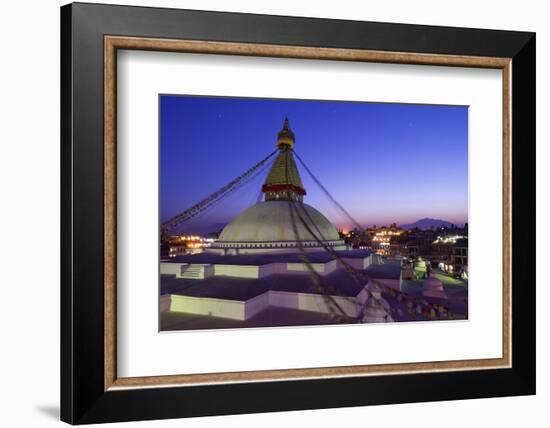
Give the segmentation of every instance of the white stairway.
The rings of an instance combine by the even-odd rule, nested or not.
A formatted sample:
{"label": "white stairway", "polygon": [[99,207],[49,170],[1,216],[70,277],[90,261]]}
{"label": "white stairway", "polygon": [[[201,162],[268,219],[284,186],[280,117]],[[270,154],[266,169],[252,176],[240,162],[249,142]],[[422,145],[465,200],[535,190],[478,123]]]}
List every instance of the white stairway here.
{"label": "white stairway", "polygon": [[182,266],[182,270],[180,276],[180,278],[191,279],[200,279],[204,278],[204,265],[196,264],[190,264],[192,265]]}
{"label": "white stairway", "polygon": [[214,270],[213,265],[209,264],[181,264],[181,271],[178,276],[179,278],[190,279],[204,279],[209,277],[214,274]]}

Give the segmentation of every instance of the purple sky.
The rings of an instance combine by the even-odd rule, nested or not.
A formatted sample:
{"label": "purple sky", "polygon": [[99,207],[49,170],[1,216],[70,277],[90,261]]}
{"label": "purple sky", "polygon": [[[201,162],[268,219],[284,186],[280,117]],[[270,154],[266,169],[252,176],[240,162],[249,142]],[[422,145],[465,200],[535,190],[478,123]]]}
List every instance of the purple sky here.
{"label": "purple sky", "polygon": [[[193,205],[244,172],[275,149],[276,136],[287,116],[296,135],[295,150],[333,196],[363,225],[413,222],[424,217],[437,218],[460,224],[467,221],[468,195],[468,108],[463,106],[445,106],[240,98],[206,97],[162,95],[160,101],[160,206],[161,222]],[[230,195],[204,215],[185,224],[182,230],[187,232],[205,233],[219,229],[241,211],[256,202],[265,174]],[[332,204],[298,163],[307,194],[303,201],[320,210],[339,228],[348,228],[352,225]]]}

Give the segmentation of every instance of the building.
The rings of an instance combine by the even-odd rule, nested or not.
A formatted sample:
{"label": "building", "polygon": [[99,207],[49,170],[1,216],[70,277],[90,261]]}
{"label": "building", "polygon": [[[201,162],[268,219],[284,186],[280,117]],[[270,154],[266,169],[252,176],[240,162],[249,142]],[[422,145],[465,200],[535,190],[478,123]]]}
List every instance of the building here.
{"label": "building", "polygon": [[467,278],[468,272],[468,238],[461,238],[454,242],[451,262],[453,267],[454,274],[462,277]]}
{"label": "building", "polygon": [[388,227],[384,226],[380,227],[375,226],[369,229],[369,233],[371,234],[372,238],[371,244],[373,249],[377,254],[385,256],[401,256],[403,249],[403,241],[402,236],[406,233],[404,229],[400,228],[394,223]]}
{"label": "building", "polygon": [[349,231],[339,231],[340,236],[351,248],[358,249],[372,249],[373,236],[368,230],[364,229],[355,228]]}
{"label": "building", "polygon": [[411,258],[422,257],[431,259],[434,251],[433,245],[435,237],[437,236],[435,231],[430,229],[428,230],[413,229],[406,232],[403,236],[404,241],[403,248],[403,255]]}
{"label": "building", "polygon": [[439,236],[433,243],[433,261],[438,263],[439,268],[448,273],[458,277],[467,278],[468,272],[468,237],[463,235],[449,235],[445,236]]}
{"label": "building", "polygon": [[292,152],[296,137],[290,128],[288,119],[285,119],[284,126],[278,134],[277,145],[279,152],[262,187],[265,200],[250,207],[240,214],[223,229],[217,242],[208,249],[209,252],[226,255],[272,253],[291,253],[299,251],[300,247],[307,252],[322,251],[325,246],[338,250],[346,250],[347,246],[332,223],[319,211],[303,202],[306,192]]}

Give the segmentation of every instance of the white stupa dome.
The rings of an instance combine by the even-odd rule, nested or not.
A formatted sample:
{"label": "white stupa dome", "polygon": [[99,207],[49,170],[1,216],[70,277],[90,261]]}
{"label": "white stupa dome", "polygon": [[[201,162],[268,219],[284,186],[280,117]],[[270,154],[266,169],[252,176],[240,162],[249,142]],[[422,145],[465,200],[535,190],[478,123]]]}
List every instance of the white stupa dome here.
{"label": "white stupa dome", "polygon": [[[238,249],[238,253],[284,252],[289,251],[296,252],[300,241],[304,249],[322,251],[322,246],[318,241],[319,239],[337,250],[346,248],[336,229],[328,219],[317,210],[309,205],[300,202],[276,201],[272,200],[255,204],[234,218],[222,231],[218,240],[212,248],[222,250],[227,254],[229,249]],[[291,207],[296,207],[297,212]]]}
{"label": "white stupa dome", "polygon": [[292,225],[293,221],[291,207],[288,201],[269,201],[257,203],[240,214],[224,228],[220,236],[220,241],[240,241],[253,242],[276,241],[297,241],[296,234],[300,240],[316,240],[312,233],[317,236],[321,235],[325,240],[340,240],[339,234],[336,229],[326,217],[314,208],[304,203],[296,203],[295,205],[300,215],[309,227],[311,233],[294,211],[294,222],[297,227],[296,233]]}

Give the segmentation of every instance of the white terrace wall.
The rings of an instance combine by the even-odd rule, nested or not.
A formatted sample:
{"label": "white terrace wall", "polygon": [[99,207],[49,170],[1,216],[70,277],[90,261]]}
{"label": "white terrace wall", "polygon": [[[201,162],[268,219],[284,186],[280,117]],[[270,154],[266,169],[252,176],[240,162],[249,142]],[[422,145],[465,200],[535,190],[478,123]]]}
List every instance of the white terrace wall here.
{"label": "white terrace wall", "polygon": [[278,291],[269,291],[269,300],[270,306],[281,307],[329,314],[338,309],[330,302],[335,301],[344,312],[347,316],[354,317],[358,314],[358,309],[354,297],[328,296],[314,294],[298,293]]}
{"label": "white terrace wall", "polygon": [[259,266],[247,265],[233,265],[219,264],[215,264],[214,269],[214,276],[226,276],[244,278],[259,278]]}
{"label": "white terrace wall", "polygon": [[246,301],[245,306],[245,320],[249,319],[266,309],[270,306],[269,291],[264,293]]}
{"label": "white terrace wall", "polygon": [[[221,264],[210,265],[206,264],[194,264],[182,263],[160,262],[160,273],[164,275],[174,275],[180,279],[182,276],[182,272],[189,268],[195,270],[199,268],[200,274],[197,278],[203,279],[213,275],[218,276],[225,276],[241,278],[262,278],[274,274],[280,274],[302,272],[309,272],[309,269],[305,263],[271,263],[263,265],[243,265]],[[326,263],[312,263],[311,265],[315,271],[321,275],[326,275],[331,273],[338,269],[343,267],[338,260],[333,260]],[[366,269],[372,262],[372,255],[364,258],[345,258],[346,263],[357,269]]]}
{"label": "white terrace wall", "polygon": [[275,274],[283,274],[287,273],[287,263],[271,263],[259,266],[259,277],[262,278]]}
{"label": "white terrace wall", "polygon": [[211,298],[174,295],[171,295],[171,301],[170,310],[176,312],[182,312],[199,315],[203,315],[240,320],[245,320],[245,302]]}
{"label": "white terrace wall", "polygon": [[[312,263],[311,266],[313,270],[321,275],[326,275],[332,272],[336,269],[337,265],[336,259],[326,263]],[[310,272],[309,267],[304,263],[287,263],[287,272]]]}
{"label": "white terrace wall", "polygon": [[269,307],[277,307],[329,314],[339,309],[331,302],[336,302],[348,317],[355,317],[359,314],[364,303],[365,297],[364,293],[360,293],[357,297],[328,296],[312,294],[277,291],[269,291],[244,302],[221,299],[175,295],[171,295],[170,306],[171,311],[233,319],[238,320],[247,320]]}
{"label": "white terrace wall", "polygon": [[190,265],[187,263],[179,263],[161,262],[160,265],[160,274],[167,275],[176,275],[176,277],[180,277],[181,275],[182,266],[186,266]]}

